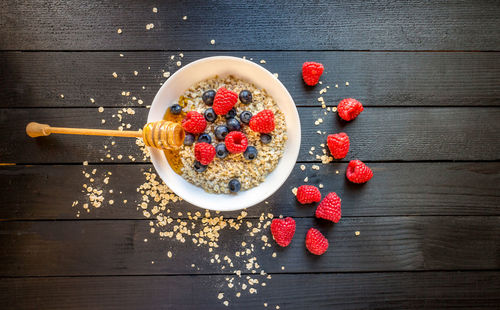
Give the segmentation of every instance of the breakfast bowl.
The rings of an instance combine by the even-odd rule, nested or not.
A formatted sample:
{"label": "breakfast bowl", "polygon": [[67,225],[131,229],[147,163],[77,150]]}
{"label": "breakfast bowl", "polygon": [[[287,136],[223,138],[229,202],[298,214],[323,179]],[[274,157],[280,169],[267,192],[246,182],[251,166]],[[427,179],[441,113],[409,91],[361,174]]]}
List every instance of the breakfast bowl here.
{"label": "breakfast bowl", "polygon": [[148,122],[161,121],[171,106],[177,103],[184,92],[198,82],[215,77],[232,77],[246,81],[265,91],[269,96],[273,98],[283,115],[286,126],[286,134],[287,138],[284,144],[282,155],[274,169],[265,178],[261,183],[254,187],[234,193],[220,194],[208,192],[204,189],[188,181],[171,167],[164,152],[155,148],[150,148],[151,160],[158,174],[167,186],[180,197],[190,203],[201,208],[219,211],[229,211],[243,209],[257,204],[263,201],[279,189],[288,177],[293,169],[299,154],[301,136],[300,121],[294,101],[285,87],[272,73],[255,63],[241,58],[226,56],[216,56],[201,59],[193,62],[180,69],[175,73],[162,85],[154,99],[148,115]]}

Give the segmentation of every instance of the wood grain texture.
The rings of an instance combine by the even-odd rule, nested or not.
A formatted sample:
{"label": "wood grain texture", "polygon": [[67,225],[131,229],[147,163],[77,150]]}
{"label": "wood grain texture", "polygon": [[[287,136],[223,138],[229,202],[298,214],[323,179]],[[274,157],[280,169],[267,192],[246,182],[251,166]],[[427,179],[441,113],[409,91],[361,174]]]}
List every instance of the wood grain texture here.
{"label": "wood grain texture", "polygon": [[[343,131],[349,135],[351,140],[351,148],[346,160],[356,159],[375,161],[455,160],[500,160],[500,121],[500,108],[489,107],[482,108],[368,108],[354,121],[347,123],[340,120],[336,113],[326,112],[320,108],[298,108],[301,121],[302,141],[298,161],[317,161],[316,155],[322,155],[320,144],[325,143],[327,134],[318,135],[317,130],[323,131],[328,134]],[[105,109],[103,113],[99,113],[96,108],[33,109],[0,109],[0,131],[10,133],[0,144],[1,162],[14,163],[81,163],[86,160],[92,163],[111,162],[131,162],[127,155],[131,155],[139,162],[144,162],[141,151],[130,138],[114,138],[81,136],[55,135],[33,139],[25,134],[25,125],[31,121],[62,127],[76,127],[84,125],[88,128],[115,129],[122,124],[131,124],[130,130],[138,130],[143,126],[147,117],[148,109],[136,109],[135,115],[125,114],[121,123],[116,116],[119,109]],[[320,126],[315,126],[314,122],[321,117],[324,121]],[[308,154],[312,146],[316,148],[312,155]],[[122,161],[117,159],[117,155],[123,155]],[[105,124],[101,124],[101,118],[107,120]],[[116,141],[116,145],[111,145],[111,141]],[[110,158],[105,157],[109,151]]]}
{"label": "wood grain texture", "polygon": [[[237,299],[235,289],[222,288],[213,284],[223,282],[225,276],[163,276],[149,277],[139,276],[117,277],[89,277],[67,278],[62,277],[42,278],[5,278],[0,281],[0,299],[6,307],[13,309],[31,309],[36,308],[61,309],[173,309],[228,309],[222,305],[222,300],[228,300],[230,308],[241,309],[261,309],[266,302],[271,310],[277,305],[282,309],[303,309],[314,305],[314,309],[330,309],[334,308],[351,309],[381,308],[386,309],[460,308],[475,309],[496,309],[500,300],[498,293],[500,289],[500,272],[440,272],[329,274],[309,274],[305,275],[283,274],[273,275],[272,279],[267,282],[267,286],[257,288],[258,294],[251,295],[244,291],[241,297]],[[220,292],[224,292],[224,298],[220,301],[216,297]]]}
{"label": "wood grain texture", "polygon": [[[229,50],[281,50],[286,49],[309,50],[500,50],[500,41],[498,34],[500,9],[495,1],[420,1],[404,3],[393,1],[343,1],[335,3],[326,0],[306,3],[297,0],[284,3],[245,1],[193,1],[180,3],[171,1],[163,2],[126,0],[119,3],[88,1],[32,1],[24,3],[11,0],[2,2],[0,8],[0,48],[6,50],[146,50],[150,49]],[[145,26],[153,22],[154,28],[148,31]],[[156,6],[160,11],[156,14],[151,11]],[[210,44],[210,39],[215,39],[215,45]],[[123,30],[122,34],[116,33],[119,28]]]}
{"label": "wood grain texture", "polygon": [[[334,190],[342,199],[342,213],[344,217],[378,216],[429,215],[500,215],[500,163],[496,162],[489,163],[373,163],[369,165],[375,173],[374,179],[362,186],[353,185],[344,178],[347,163],[326,165],[319,171],[311,170],[311,164],[305,164],[306,170],[299,169],[301,164],[297,164],[290,177],[282,187],[265,202],[246,210],[249,218],[258,218],[263,212],[295,217],[312,217],[315,206],[301,206],[295,201],[291,189],[303,184],[324,185],[323,196]],[[145,219],[141,211],[136,210],[142,196],[136,190],[145,180],[143,172],[152,169],[152,165],[97,165],[81,166],[75,165],[53,166],[8,166],[0,167],[0,187],[5,194],[0,195],[0,218],[4,220],[29,219],[76,219],[77,210],[81,212],[80,219]],[[81,205],[89,199],[81,191],[84,183],[104,189],[105,203],[100,209],[92,208],[90,213],[84,212]],[[184,212],[182,218],[186,218],[186,212],[195,212],[201,210],[184,201],[168,204],[173,218],[178,218],[177,213]],[[92,184],[83,176],[82,171],[90,173],[93,169],[97,170],[95,180]],[[240,212],[224,212],[225,218],[236,218]],[[111,172],[108,185],[103,183],[104,174]],[[74,200],[79,200],[79,205],[71,207]],[[113,205],[106,204],[109,199],[115,200]],[[108,193],[109,189],[113,189],[113,194]],[[308,176],[308,183],[303,182]],[[127,200],[127,204],[123,204],[123,200]]]}
{"label": "wood grain texture", "polygon": [[[4,222],[0,227],[0,240],[2,244],[0,259],[0,276],[126,275],[204,274],[232,273],[236,270],[251,273],[245,267],[246,259],[256,256],[260,268],[269,273],[298,272],[306,273],[324,272],[439,270],[471,270],[498,269],[500,265],[499,257],[500,247],[497,237],[500,233],[500,216],[449,217],[443,216],[419,216],[415,217],[391,217],[345,218],[335,225],[326,221],[307,218],[296,219],[297,226],[294,240],[288,248],[280,248],[271,240],[271,247],[261,248],[264,244],[260,239],[249,235],[246,225],[239,230],[227,229],[220,232],[219,247],[211,254],[205,246],[199,247],[191,242],[189,238],[184,243],[168,238],[160,240],[157,234],[150,234],[148,221],[62,221]],[[304,247],[305,234],[310,227],[317,227],[329,239],[330,249],[320,257],[310,254]],[[209,262],[216,255],[233,257],[234,269],[224,262],[220,264]],[[234,256],[235,251],[244,251],[255,243],[255,250],[248,255]],[[170,260],[166,255],[170,249],[174,255]],[[250,220],[254,227],[259,220]],[[271,257],[273,252],[277,252],[277,258]],[[355,231],[360,231],[360,235],[355,237]],[[264,234],[271,238],[270,232]],[[248,245],[241,245],[244,240]]]}
{"label": "wood grain texture", "polygon": [[[137,101],[130,99],[134,96],[144,101],[144,105],[149,105],[164,80],[163,71],[173,73],[178,69],[176,62],[180,59],[183,65],[207,56],[224,55],[251,58],[256,62],[265,59],[267,64],[260,64],[278,75],[293,97],[297,106],[319,106],[318,97],[323,96],[328,106],[336,105],[342,98],[355,97],[367,106],[500,106],[500,53],[494,53],[358,52],[258,52],[184,52],[182,59],[177,52],[167,52],[124,52],[121,58],[118,52],[40,52],[36,53],[4,52],[0,58],[0,107],[109,107],[140,106]],[[300,71],[302,62],[312,60],[324,63],[326,70],[322,77],[323,85],[308,87],[303,83]],[[330,85],[327,93],[319,95],[319,90]],[[122,96],[122,91],[131,91],[130,97]],[[118,74],[118,79],[112,76],[113,71]],[[90,102],[91,97],[96,103]],[[344,85],[349,80],[349,86]],[[64,93],[64,99],[59,97]],[[176,56],[171,60],[170,55]]]}

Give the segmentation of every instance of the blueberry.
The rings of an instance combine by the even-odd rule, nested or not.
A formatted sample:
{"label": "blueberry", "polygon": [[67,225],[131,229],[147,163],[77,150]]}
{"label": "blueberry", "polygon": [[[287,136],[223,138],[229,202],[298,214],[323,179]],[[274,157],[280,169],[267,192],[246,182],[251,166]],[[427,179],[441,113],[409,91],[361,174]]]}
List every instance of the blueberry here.
{"label": "blueberry", "polygon": [[226,126],[222,125],[215,127],[214,133],[217,139],[220,140],[224,140],[226,136],[229,132],[229,130]]}
{"label": "blueberry", "polygon": [[265,144],[267,144],[271,142],[272,140],[272,136],[268,134],[261,134],[260,137],[261,142]]}
{"label": "blueberry", "polygon": [[231,131],[239,131],[241,129],[241,125],[239,121],[235,118],[231,118],[226,121],[227,128]]}
{"label": "blueberry", "polygon": [[202,96],[202,101],[203,99],[204,103],[210,106],[213,104],[214,98],[216,94],[217,93],[213,90],[207,90],[209,91],[205,91]]}
{"label": "blueberry", "polygon": [[216,156],[219,158],[223,159],[223,158],[227,157],[228,153],[229,153],[224,143],[218,143],[215,148],[216,152]]}
{"label": "blueberry", "polygon": [[204,111],[204,116],[206,120],[206,121],[210,122],[214,122],[217,118],[217,116],[213,109],[214,108],[209,108]]}
{"label": "blueberry", "polygon": [[230,191],[233,192],[238,192],[241,188],[241,184],[237,179],[233,179],[229,181],[228,186]]}
{"label": "blueberry", "polygon": [[197,140],[197,142],[201,143],[205,142],[203,143],[208,143],[210,144],[212,139],[210,135],[206,133],[204,133],[200,135],[199,136]]}
{"label": "blueberry", "polygon": [[199,162],[200,161],[195,161],[194,165],[194,169],[195,171],[201,173],[199,172],[204,172],[206,170],[207,166],[208,165],[204,165]]}
{"label": "blueberry", "polygon": [[234,108],[232,108],[225,116],[226,119],[234,118],[235,117],[237,113],[236,114],[236,109]]}
{"label": "blueberry", "polygon": [[242,123],[249,124],[251,117],[252,119],[253,114],[251,112],[247,111],[242,111],[239,117]]}
{"label": "blueberry", "polygon": [[181,113],[182,109],[182,108],[179,104],[175,104],[170,107],[170,113],[174,115],[177,115]]}
{"label": "blueberry", "polygon": [[248,146],[246,150],[244,152],[244,157],[248,160],[252,160],[256,158],[258,152],[256,148],[252,146]]}
{"label": "blueberry", "polygon": [[248,104],[252,102],[252,94],[251,92],[247,90],[244,90],[240,92],[239,97],[240,101],[245,104]]}
{"label": "blueberry", "polygon": [[195,139],[195,136],[191,134],[187,133],[186,133],[184,141],[184,145],[189,146],[190,146],[194,143]]}

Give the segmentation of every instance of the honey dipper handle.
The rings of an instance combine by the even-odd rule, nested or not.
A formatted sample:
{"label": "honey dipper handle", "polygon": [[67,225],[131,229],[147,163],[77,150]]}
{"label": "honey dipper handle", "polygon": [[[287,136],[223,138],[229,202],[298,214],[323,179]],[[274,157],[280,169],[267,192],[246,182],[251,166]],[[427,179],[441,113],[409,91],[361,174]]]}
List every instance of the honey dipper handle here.
{"label": "honey dipper handle", "polygon": [[142,138],[142,131],[130,131],[110,130],[94,129],[78,128],[74,128],[52,127],[46,124],[41,124],[34,122],[30,122],[26,127],[26,131],[29,137],[49,136],[52,133],[63,134],[86,135],[108,136],[127,137],[133,137]]}

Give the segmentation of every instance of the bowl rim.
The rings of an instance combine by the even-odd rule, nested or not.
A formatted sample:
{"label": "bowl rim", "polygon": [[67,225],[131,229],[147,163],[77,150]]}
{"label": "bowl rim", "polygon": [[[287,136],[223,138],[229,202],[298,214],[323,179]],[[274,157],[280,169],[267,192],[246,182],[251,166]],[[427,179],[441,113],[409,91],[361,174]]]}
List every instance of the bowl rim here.
{"label": "bowl rim", "polygon": [[[289,113],[294,113],[291,117],[298,121],[294,125],[298,134],[294,136],[295,142],[293,149],[287,150],[288,143],[285,147],[284,153],[291,152],[290,159],[293,159],[293,163],[289,165],[283,174],[270,190],[265,191],[257,198],[249,201],[241,202],[236,206],[225,206],[222,208],[217,204],[213,203],[201,204],[189,195],[182,195],[178,194],[177,186],[170,186],[168,180],[166,173],[163,169],[166,161],[165,155],[162,151],[149,147],[151,157],[151,161],[156,171],[165,184],[177,195],[189,203],[201,208],[219,211],[234,211],[250,207],[259,204],[281,188],[292,172],[297,161],[300,149],[301,139],[301,128],[299,115],[294,101],[287,89],[274,75],[265,68],[251,61],[242,58],[231,56],[212,56],[196,60],[182,67],[169,77],[158,90],[154,98],[148,114],[148,122],[150,122],[158,120],[157,114],[153,112],[155,103],[161,105],[159,97],[171,84],[175,83],[176,78],[189,69],[202,63],[214,61],[235,61],[251,66],[272,78],[277,86],[291,106]],[[279,167],[280,163],[283,159],[282,157],[275,168],[267,175],[265,181],[247,191],[250,191],[258,188],[265,184],[268,177]],[[286,123],[286,130],[288,135],[290,129],[290,124]],[[231,194],[219,194],[204,192],[210,195],[233,195]],[[229,75],[239,78],[238,73],[229,73]],[[248,81],[248,79],[242,78],[255,85],[256,81]],[[192,83],[196,84],[204,79]],[[167,162],[168,169],[172,169]],[[192,184],[191,185],[201,189],[202,188]],[[167,107],[172,104],[167,103]],[[225,74],[218,76],[227,76]],[[189,181],[184,179],[185,183]],[[182,180],[182,176],[178,175]],[[265,87],[258,87],[266,89]],[[215,73],[214,76],[219,74]]]}

